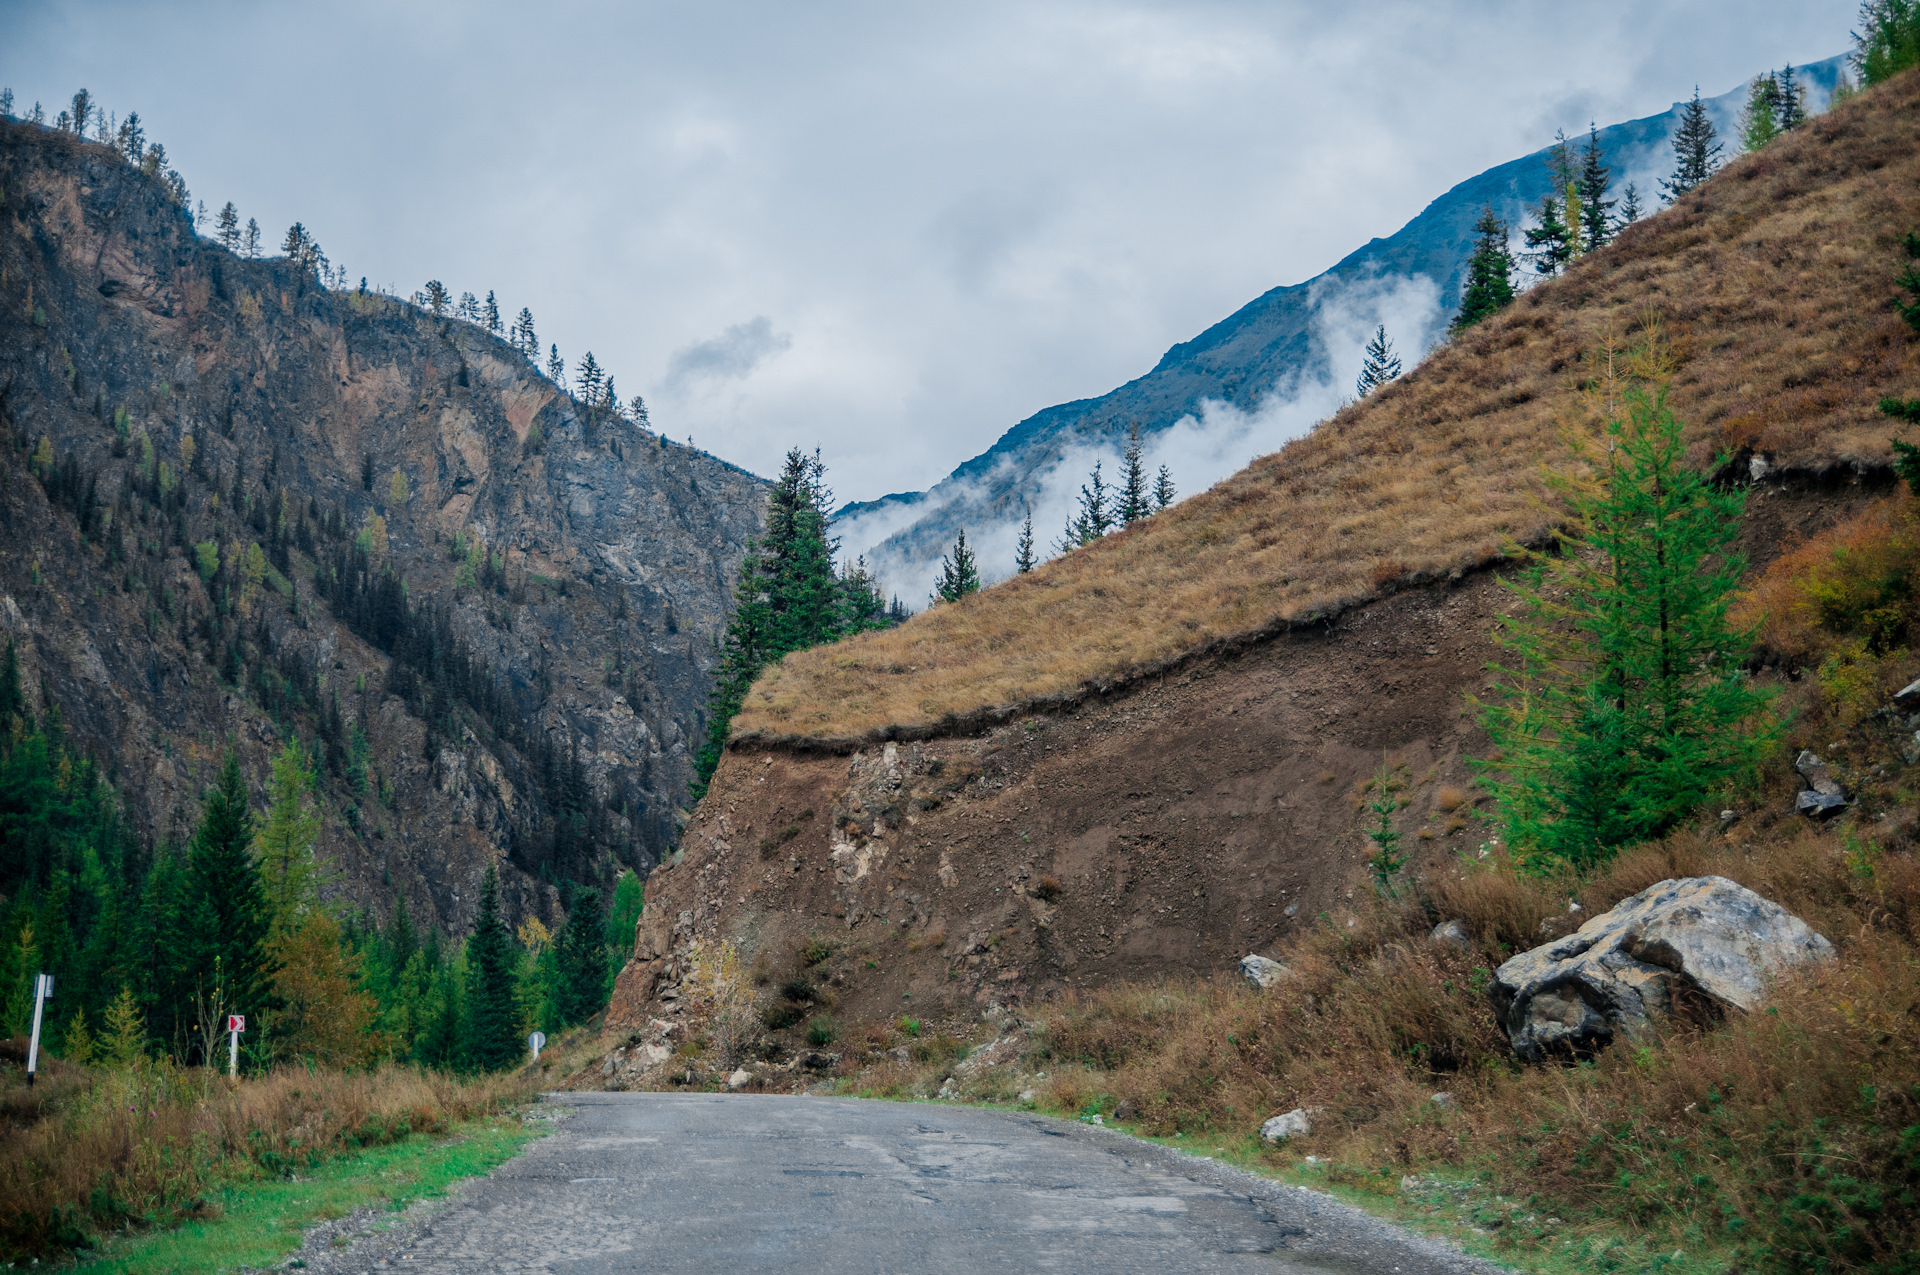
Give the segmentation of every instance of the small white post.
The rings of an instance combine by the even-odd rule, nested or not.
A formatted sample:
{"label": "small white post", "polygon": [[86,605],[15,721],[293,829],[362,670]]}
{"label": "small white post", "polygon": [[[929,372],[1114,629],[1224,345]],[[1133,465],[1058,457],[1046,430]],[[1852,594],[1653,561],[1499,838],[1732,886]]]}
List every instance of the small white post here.
{"label": "small white post", "polygon": [[229,1071],[230,1077],[237,1077],[238,1035],[245,1030],[245,1017],[241,1015],[229,1015],[228,1022],[230,1037],[230,1060]]}
{"label": "small white post", "polygon": [[27,1062],[27,1081],[30,1086],[34,1084],[37,1067],[37,1054],[41,1032],[44,1001],[51,996],[54,981],[52,976],[43,973],[36,975],[34,990],[34,1002],[29,1054]]}

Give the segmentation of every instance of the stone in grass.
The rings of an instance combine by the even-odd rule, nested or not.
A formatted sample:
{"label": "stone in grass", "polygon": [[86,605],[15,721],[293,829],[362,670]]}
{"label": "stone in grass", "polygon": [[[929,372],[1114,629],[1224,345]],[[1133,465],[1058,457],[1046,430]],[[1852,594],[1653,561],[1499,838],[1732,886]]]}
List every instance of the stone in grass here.
{"label": "stone in grass", "polygon": [[1831,818],[1846,807],[1847,802],[1844,790],[1831,774],[1830,769],[1814,752],[1803,750],[1795,762],[1795,768],[1807,786],[1797,797],[1796,807],[1799,812],[1817,819]]}
{"label": "stone in grass", "polygon": [[1312,1114],[1307,1108],[1298,1108],[1270,1118],[1260,1126],[1260,1136],[1268,1142],[1278,1143],[1292,1137],[1303,1136],[1311,1132],[1313,1123]]}
{"label": "stone in grass", "polygon": [[744,1068],[738,1068],[729,1077],[727,1083],[730,1089],[738,1090],[751,1083],[753,1078],[750,1072]]}
{"label": "stone in grass", "polygon": [[1429,936],[1429,941],[1436,946],[1451,947],[1458,949],[1465,949],[1471,946],[1471,939],[1464,922],[1458,919],[1450,919],[1434,927]]}
{"label": "stone in grass", "polygon": [[1269,990],[1292,975],[1290,969],[1282,963],[1263,956],[1250,954],[1242,958],[1239,964],[1240,972],[1251,985],[1261,990]]}

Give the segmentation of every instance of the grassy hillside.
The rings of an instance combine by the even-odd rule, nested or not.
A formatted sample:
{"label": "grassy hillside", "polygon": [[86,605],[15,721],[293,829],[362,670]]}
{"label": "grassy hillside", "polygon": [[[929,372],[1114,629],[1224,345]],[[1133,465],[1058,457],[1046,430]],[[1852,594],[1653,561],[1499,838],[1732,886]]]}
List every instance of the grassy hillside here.
{"label": "grassy hillside", "polygon": [[1316,619],[1401,586],[1495,561],[1506,538],[1539,538],[1554,521],[1537,479],[1541,464],[1565,459],[1560,430],[1580,427],[1594,350],[1654,322],[1669,336],[1678,366],[1672,396],[1702,462],[1723,449],[1804,470],[1885,465],[1889,424],[1873,407],[1880,395],[1920,393],[1920,346],[1890,308],[1902,234],[1920,225],[1920,73],[1908,72],[1725,169],[1691,197],[1627,230],[1618,241],[1451,344],[1389,389],[1340,413],[1312,434],[1173,509],[957,605],[937,607],[897,629],[790,656],[757,683],[735,725],[735,737],[857,738],[896,729],[925,729],[1028,706],[1135,675],[1197,651]]}

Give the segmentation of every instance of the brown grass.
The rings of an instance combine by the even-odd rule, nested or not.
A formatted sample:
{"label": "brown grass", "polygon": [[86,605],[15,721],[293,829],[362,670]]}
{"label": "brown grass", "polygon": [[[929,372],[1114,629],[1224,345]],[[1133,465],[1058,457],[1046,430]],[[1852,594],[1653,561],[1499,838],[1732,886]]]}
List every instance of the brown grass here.
{"label": "brown grass", "polygon": [[1565,458],[1557,427],[1575,417],[1583,358],[1602,337],[1656,317],[1674,340],[1673,401],[1703,465],[1720,449],[1754,448],[1789,468],[1886,464],[1889,424],[1873,406],[1881,395],[1920,395],[1920,347],[1890,308],[1901,234],[1920,225],[1920,73],[1906,73],[1755,154],[1736,160],[1697,194],[1629,229],[1612,245],[1434,354],[1414,372],[1285,448],[1171,510],[957,604],[938,606],[896,629],[789,656],[757,682],[734,726],[738,736],[858,738],[891,727],[928,728],[983,712],[1009,712],[1136,675],[1196,650],[1326,616],[1381,592],[1497,560],[1505,540],[1540,538],[1556,517],[1540,500],[1539,468]]}
{"label": "brown grass", "polygon": [[93,1233],[125,1227],[163,1226],[208,1213],[209,1188],[236,1177],[303,1173],[333,1153],[400,1140],[412,1133],[444,1133],[450,1125],[532,1097],[539,1078],[521,1072],[464,1080],[401,1066],[357,1072],[284,1068],[262,1078],[230,1084],[224,1076],[157,1063],[129,1070],[83,1068],[49,1059],[40,1084],[28,1089],[17,1066],[0,1073],[0,1259],[16,1260],[79,1244]]}

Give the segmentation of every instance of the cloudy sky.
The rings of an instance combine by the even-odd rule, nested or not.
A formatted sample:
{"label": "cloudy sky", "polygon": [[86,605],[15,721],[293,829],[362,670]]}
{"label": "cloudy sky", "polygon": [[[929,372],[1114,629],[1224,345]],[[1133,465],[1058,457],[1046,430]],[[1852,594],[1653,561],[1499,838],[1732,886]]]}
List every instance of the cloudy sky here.
{"label": "cloudy sky", "polygon": [[83,84],[117,114],[136,109],[200,199],[257,217],[274,243],[297,218],[349,272],[409,293],[432,277],[534,312],[540,337],[572,362],[590,348],[627,394],[644,392],[657,427],[765,475],[788,445],[821,446],[841,498],[925,487],[1041,406],[1106,392],[1265,289],[1311,277],[1371,237],[1389,234],[1449,185],[1579,128],[1659,112],[1693,88],[1723,93],[1759,69],[1847,49],[1854,0],[1619,0],[1610,6],[1525,3],[1073,3],[870,4],[410,3],[246,4],[0,0],[0,84],[53,110]]}

